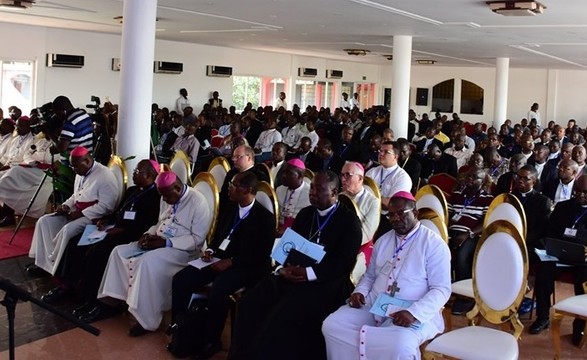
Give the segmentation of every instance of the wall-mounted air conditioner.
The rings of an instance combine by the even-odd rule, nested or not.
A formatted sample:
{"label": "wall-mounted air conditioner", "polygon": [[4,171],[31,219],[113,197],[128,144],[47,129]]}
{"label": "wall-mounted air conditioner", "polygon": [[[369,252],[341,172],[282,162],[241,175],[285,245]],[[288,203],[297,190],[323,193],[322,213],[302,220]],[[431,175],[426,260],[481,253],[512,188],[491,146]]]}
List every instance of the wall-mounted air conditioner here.
{"label": "wall-mounted air conditioner", "polygon": [[301,77],[316,77],[318,72],[319,71],[315,68],[298,68],[298,76]]}
{"label": "wall-mounted air conditioner", "polygon": [[232,67],[208,65],[206,69],[206,75],[212,77],[230,77],[232,74]]}
{"label": "wall-mounted air conditioner", "polygon": [[170,62],[160,61],[155,61],[154,64],[154,72],[157,73],[176,74],[180,74],[183,70],[183,64],[181,63]]}
{"label": "wall-mounted air conditioner", "polygon": [[84,65],[84,56],[76,55],[69,55],[61,54],[47,53],[46,62],[46,67],[59,67],[78,68],[82,68]]}
{"label": "wall-mounted air conditioner", "polygon": [[112,65],[111,67],[112,71],[120,71],[121,67],[121,63],[120,58],[112,58]]}
{"label": "wall-mounted air conditioner", "polygon": [[327,70],[326,71],[326,78],[335,79],[341,79],[343,76],[343,71],[341,70],[335,70],[329,69]]}

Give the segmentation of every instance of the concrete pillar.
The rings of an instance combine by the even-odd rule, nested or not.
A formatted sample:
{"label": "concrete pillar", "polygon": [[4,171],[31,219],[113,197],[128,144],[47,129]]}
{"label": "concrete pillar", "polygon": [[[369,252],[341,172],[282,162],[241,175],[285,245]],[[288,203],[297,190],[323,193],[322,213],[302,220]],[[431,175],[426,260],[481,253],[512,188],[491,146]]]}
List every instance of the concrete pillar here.
{"label": "concrete pillar", "polygon": [[508,83],[509,79],[509,58],[496,58],[496,69],[495,92],[494,113],[493,126],[499,129],[499,126],[504,123],[507,118]]}
{"label": "concrete pillar", "polygon": [[392,87],[390,117],[390,126],[393,130],[396,139],[400,137],[407,138],[408,132],[409,93],[410,88],[412,41],[412,36],[398,35],[393,37],[393,53],[392,76]]}
{"label": "concrete pillar", "polygon": [[142,159],[149,158],[150,150],[150,138],[151,108],[153,93],[153,67],[155,43],[157,0],[124,0],[123,9],[123,21],[121,49],[120,95],[118,129],[117,137],[118,149],[117,153],[123,158],[135,155],[135,159],[128,161],[126,165],[128,172],[132,171],[138,162]]}

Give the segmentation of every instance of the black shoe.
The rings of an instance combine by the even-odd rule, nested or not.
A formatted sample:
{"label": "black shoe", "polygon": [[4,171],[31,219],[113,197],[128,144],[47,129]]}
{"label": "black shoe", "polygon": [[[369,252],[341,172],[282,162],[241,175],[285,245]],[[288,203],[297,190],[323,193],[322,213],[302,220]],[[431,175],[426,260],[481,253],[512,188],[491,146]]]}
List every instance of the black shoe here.
{"label": "black shoe", "polygon": [[585,325],[585,321],[581,320],[575,319],[573,323],[572,343],[576,346],[579,346],[584,335]]}
{"label": "black shoe", "polygon": [[129,329],[128,333],[130,337],[138,337],[146,334],[152,332],[150,331],[145,329],[138,323]]}
{"label": "black shoe", "polygon": [[28,265],[23,269],[30,275],[35,276],[39,276],[50,275],[46,271],[41,268],[37,266],[33,263],[32,263]]}
{"label": "black shoe", "polygon": [[0,219],[0,227],[4,227],[11,226],[16,224],[15,218],[12,216],[5,216]]}
{"label": "black shoe", "polygon": [[41,300],[49,304],[54,304],[60,301],[70,294],[68,289],[65,288],[61,286],[57,286],[51,290],[41,297]]}
{"label": "black shoe", "polygon": [[216,342],[214,343],[210,343],[206,344],[202,350],[198,351],[195,355],[191,357],[191,359],[198,360],[204,360],[208,359],[212,357],[221,350],[222,350],[222,343],[220,342]]}
{"label": "black shoe", "polygon": [[452,311],[451,311],[453,315],[461,315],[465,314],[471,310],[474,307],[475,303],[473,300],[470,300],[458,298],[453,302],[452,309]]}
{"label": "black shoe", "polygon": [[73,316],[78,317],[87,313],[95,307],[97,305],[93,302],[87,302],[73,310],[72,313]]}
{"label": "black shoe", "polygon": [[529,331],[530,334],[538,334],[549,327],[550,323],[548,318],[537,318],[534,323],[530,326]]}
{"label": "black shoe", "polygon": [[536,306],[536,302],[531,299],[532,298],[524,297],[518,310],[518,315],[523,315],[528,313],[533,310]]}
{"label": "black shoe", "polygon": [[84,313],[78,315],[78,319],[83,322],[90,323],[94,322],[103,318],[105,318],[103,308],[99,305],[94,305],[93,307]]}

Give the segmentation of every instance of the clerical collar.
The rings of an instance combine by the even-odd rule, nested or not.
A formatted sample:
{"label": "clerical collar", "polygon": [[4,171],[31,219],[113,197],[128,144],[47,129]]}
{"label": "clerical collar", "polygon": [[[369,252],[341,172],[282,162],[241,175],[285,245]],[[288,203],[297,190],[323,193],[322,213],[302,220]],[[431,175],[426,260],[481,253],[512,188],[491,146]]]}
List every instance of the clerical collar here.
{"label": "clerical collar", "polygon": [[318,214],[323,217],[324,216],[328,215],[330,212],[330,211],[334,209],[336,205],[336,203],[333,204],[333,205],[328,208],[323,210],[317,209]]}
{"label": "clerical collar", "polygon": [[247,168],[242,170],[243,171],[239,171],[242,172],[247,171],[253,168],[254,166],[255,165],[251,165],[251,166]]}
{"label": "clerical collar", "polygon": [[527,192],[520,192],[521,196],[524,197],[525,197],[529,195],[533,192],[533,189],[532,189]]}
{"label": "clerical collar", "polygon": [[288,187],[288,190],[293,190],[293,192],[294,192],[300,189],[304,186],[305,183],[302,181],[300,185],[298,187],[294,188],[293,189]]}
{"label": "clerical collar", "polygon": [[276,164],[274,164],[274,167],[278,167],[282,165],[284,162],[284,160],[281,161]]}
{"label": "clerical collar", "polygon": [[382,165],[383,172],[385,173],[393,171],[398,167],[398,164],[396,164],[389,167],[386,167]]}
{"label": "clerical collar", "polygon": [[239,210],[239,218],[241,218],[245,216],[251,209],[253,206],[255,202],[254,198],[250,205],[248,205],[244,207],[238,206]]}
{"label": "clerical collar", "polygon": [[349,193],[353,198],[354,199],[361,198],[361,197],[364,193],[366,191],[364,187],[361,187],[360,191],[356,194],[352,195],[354,194]]}
{"label": "clerical collar", "polygon": [[90,168],[83,176],[86,177],[90,175],[94,168],[96,164],[96,161],[94,160],[91,167]]}

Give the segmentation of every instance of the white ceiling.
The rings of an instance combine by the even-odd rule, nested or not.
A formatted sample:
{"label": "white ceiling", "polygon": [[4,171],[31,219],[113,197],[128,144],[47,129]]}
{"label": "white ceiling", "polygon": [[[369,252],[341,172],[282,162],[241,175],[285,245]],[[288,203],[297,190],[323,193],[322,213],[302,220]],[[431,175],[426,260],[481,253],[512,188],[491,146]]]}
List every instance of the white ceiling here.
{"label": "white ceiling", "polygon": [[[437,59],[437,65],[468,66],[494,66],[496,57],[509,57],[511,67],[587,69],[587,2],[583,0],[540,0],[547,8],[543,15],[524,17],[508,17],[492,13],[484,1],[474,0],[158,0],[157,38],[176,41],[287,53],[378,64],[390,63],[381,55],[392,53],[393,35],[413,35],[413,59]],[[0,8],[0,21],[52,27],[114,33],[121,33],[121,24],[114,17],[122,15],[122,0],[37,0],[37,4],[31,9],[16,11]],[[351,56],[342,51],[346,48],[358,48],[370,50],[370,54],[363,57]]]}

